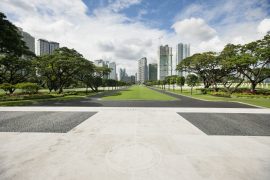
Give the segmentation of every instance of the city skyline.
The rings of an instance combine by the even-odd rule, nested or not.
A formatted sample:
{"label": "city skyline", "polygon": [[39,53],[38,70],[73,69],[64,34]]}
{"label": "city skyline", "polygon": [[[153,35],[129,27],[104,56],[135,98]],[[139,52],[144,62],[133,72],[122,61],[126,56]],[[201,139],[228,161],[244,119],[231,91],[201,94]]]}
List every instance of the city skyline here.
{"label": "city skyline", "polygon": [[[9,20],[13,22],[16,26],[21,27],[27,32],[38,39],[42,38],[58,42],[63,46],[75,49],[82,54],[88,59],[92,61],[96,59],[113,60],[118,64],[118,71],[120,67],[125,67],[129,73],[134,74],[137,70],[137,60],[142,57],[147,57],[150,64],[156,62],[157,56],[156,50],[159,45],[164,44],[169,44],[172,48],[173,55],[175,55],[175,45],[180,42],[192,44],[191,55],[196,52],[213,51],[220,51],[225,44],[230,43],[246,43],[263,37],[270,28],[270,20],[269,1],[265,0],[258,1],[254,0],[246,1],[237,0],[203,1],[196,0],[188,1],[177,0],[165,1],[134,0],[130,1],[126,0],[104,0],[88,1],[74,0],[66,1],[62,0],[49,2],[44,0],[37,1],[31,0],[22,1],[18,0],[16,4],[11,1],[0,1],[0,11],[4,12]],[[165,9],[168,13],[162,13]]]}

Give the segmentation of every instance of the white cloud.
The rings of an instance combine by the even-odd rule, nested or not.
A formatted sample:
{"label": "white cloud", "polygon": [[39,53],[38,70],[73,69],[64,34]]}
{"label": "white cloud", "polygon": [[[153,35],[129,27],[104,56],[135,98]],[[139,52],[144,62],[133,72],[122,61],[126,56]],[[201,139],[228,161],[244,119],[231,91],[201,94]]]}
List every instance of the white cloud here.
{"label": "white cloud", "polygon": [[115,1],[110,4],[109,4],[108,8],[113,11],[115,12],[119,12],[121,10],[129,7],[133,5],[135,5],[141,3],[142,0],[115,0]]}
{"label": "white cloud", "polygon": [[[0,0],[0,11],[6,13],[12,22],[37,38],[44,38],[53,41],[59,41],[61,46],[66,46],[70,48],[74,48],[90,60],[101,59],[99,58],[109,59],[116,62],[118,67],[126,67],[129,74],[134,74],[137,70],[137,60],[142,57],[147,57],[149,62],[153,62],[157,60],[157,52],[159,43],[168,44],[174,48],[178,42],[191,43],[191,53],[213,50],[220,51],[225,44],[230,42],[237,43],[244,43],[263,37],[262,33],[269,27],[269,22],[263,10],[265,6],[265,0],[262,0],[264,6],[254,8],[247,8],[253,6],[255,0],[241,2],[237,0],[235,4],[233,0],[229,0],[214,6],[207,6],[200,4],[194,4],[186,9],[181,16],[177,16],[172,27],[176,32],[169,32],[156,28],[152,28],[140,21],[140,17],[148,12],[149,9],[138,11],[138,17],[131,19],[120,12],[126,8],[139,4],[143,0],[119,0],[109,1],[108,5],[93,10],[93,12],[88,12],[89,10],[82,0],[4,0]],[[215,26],[210,25],[215,18],[225,14],[232,15],[232,17],[226,16],[221,21],[221,25]],[[242,12],[251,13],[250,17],[248,22],[238,22],[237,20]],[[250,15],[246,14],[243,16],[247,17]],[[256,19],[258,20],[252,21],[250,19]],[[243,7],[238,6],[242,3]],[[160,41],[159,37],[163,37]],[[257,32],[257,26],[259,33]]]}
{"label": "white cloud", "polygon": [[270,19],[265,19],[263,20],[262,20],[258,26],[257,31],[262,34],[266,34],[269,30],[270,32]]}
{"label": "white cloud", "polygon": [[179,34],[182,38],[187,39],[200,41],[204,41],[212,39],[216,34],[216,31],[207,24],[206,24],[204,20],[200,18],[193,18],[193,17],[189,19],[183,19],[185,20],[175,22],[172,26],[177,34]]}

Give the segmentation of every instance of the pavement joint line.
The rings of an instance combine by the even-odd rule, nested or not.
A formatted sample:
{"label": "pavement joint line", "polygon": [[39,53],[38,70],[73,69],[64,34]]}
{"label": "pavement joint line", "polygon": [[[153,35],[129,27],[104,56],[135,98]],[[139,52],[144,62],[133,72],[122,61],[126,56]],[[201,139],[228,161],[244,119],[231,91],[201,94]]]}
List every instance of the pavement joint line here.
{"label": "pavement joint line", "polygon": [[260,109],[254,108],[255,109],[249,108],[186,108],[188,107],[180,108],[170,108],[150,107],[70,107],[72,106],[66,107],[61,107],[59,106],[55,107],[51,107],[39,106],[41,107],[35,106],[36,107],[28,106],[30,107],[25,106],[23,107],[0,107],[0,111],[52,111],[67,111],[82,112],[103,111],[120,110],[118,111],[125,110],[130,110],[141,111],[139,110],[148,111],[162,111],[183,112],[199,112],[212,113],[210,112],[217,113],[249,113],[253,114],[253,113],[257,114],[261,113],[266,114],[270,114],[270,109],[268,108],[264,109]]}

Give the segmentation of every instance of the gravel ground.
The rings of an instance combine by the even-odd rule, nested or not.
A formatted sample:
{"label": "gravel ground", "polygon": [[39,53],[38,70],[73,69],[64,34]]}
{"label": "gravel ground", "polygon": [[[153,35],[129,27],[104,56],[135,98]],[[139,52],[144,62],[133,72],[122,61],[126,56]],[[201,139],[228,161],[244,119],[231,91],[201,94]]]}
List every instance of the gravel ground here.
{"label": "gravel ground", "polygon": [[39,132],[62,133],[66,133],[96,113],[97,112],[25,112],[21,111],[11,112],[0,111],[0,132]]}
{"label": "gravel ground", "polygon": [[248,136],[270,136],[270,114],[256,114],[234,113],[228,114],[226,113],[177,113],[208,135],[225,135]]}

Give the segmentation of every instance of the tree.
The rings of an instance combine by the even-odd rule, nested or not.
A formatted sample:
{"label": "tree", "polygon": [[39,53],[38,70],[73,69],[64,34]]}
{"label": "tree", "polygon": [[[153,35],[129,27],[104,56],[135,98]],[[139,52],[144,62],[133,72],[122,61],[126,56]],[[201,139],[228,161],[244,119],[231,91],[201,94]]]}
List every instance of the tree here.
{"label": "tree", "polygon": [[58,90],[59,94],[63,92],[63,88],[67,86],[73,81],[75,76],[82,70],[85,65],[86,59],[84,59],[82,55],[75,50],[74,49],[70,49],[66,47],[56,49],[52,55],[47,55],[37,58],[36,62],[36,66],[38,70],[38,75],[42,77],[45,80],[50,92],[53,88],[56,92]]}
{"label": "tree", "polygon": [[197,76],[193,74],[189,74],[187,77],[186,82],[187,80],[187,85],[191,87],[191,94],[192,96],[193,87],[197,85],[199,81],[199,78]]}
{"label": "tree", "polygon": [[168,89],[170,90],[170,78],[172,77],[168,76],[166,78],[165,76],[164,85],[164,90],[167,83],[169,85]]}
{"label": "tree", "polygon": [[240,55],[236,62],[240,68],[240,72],[250,81],[251,85],[251,92],[255,92],[256,86],[260,83],[264,81],[265,79],[270,78],[270,68],[266,66],[270,64],[270,35],[268,34],[261,40],[260,40],[246,44],[246,45],[242,46],[241,51],[241,57]]}
{"label": "tree", "polygon": [[217,86],[217,83],[221,77],[220,78],[219,69],[219,63],[217,58],[217,54],[213,52],[207,52],[203,53],[198,53],[186,58],[180,62],[177,66],[177,70],[180,71],[185,71],[194,73],[198,75],[202,80],[205,88],[209,88],[212,84],[213,85]]}
{"label": "tree", "polygon": [[25,44],[26,43],[22,40],[22,36],[19,33],[19,32],[18,28],[9,21],[7,20],[5,15],[1,12],[0,13],[0,53],[6,55],[19,57],[23,55],[29,55],[33,56],[34,55],[28,48]]}
{"label": "tree", "polygon": [[182,87],[184,86],[185,82],[185,77],[183,76],[179,76],[181,77],[177,77],[176,82],[177,85],[179,85],[181,89],[181,94],[182,92]]}
{"label": "tree", "polygon": [[6,56],[0,57],[0,83],[7,83],[15,85],[15,84],[27,81],[28,78],[33,77],[35,76],[35,72],[34,67],[32,62],[31,57],[26,57],[8,56],[10,55]]}
{"label": "tree", "polygon": [[226,45],[222,52],[221,52],[219,56],[221,69],[222,74],[224,74],[224,76],[222,76],[221,81],[226,91],[229,95],[233,93],[242,83],[244,80],[242,73],[241,75],[242,67],[240,62],[239,64],[239,59],[241,59],[241,45],[237,45],[229,44],[227,45]]}
{"label": "tree", "polygon": [[173,90],[175,90],[175,85],[177,76],[175,75],[172,76],[171,75],[169,79],[170,83],[171,84],[173,85]]}

